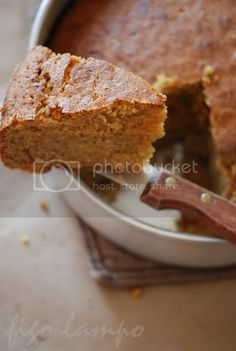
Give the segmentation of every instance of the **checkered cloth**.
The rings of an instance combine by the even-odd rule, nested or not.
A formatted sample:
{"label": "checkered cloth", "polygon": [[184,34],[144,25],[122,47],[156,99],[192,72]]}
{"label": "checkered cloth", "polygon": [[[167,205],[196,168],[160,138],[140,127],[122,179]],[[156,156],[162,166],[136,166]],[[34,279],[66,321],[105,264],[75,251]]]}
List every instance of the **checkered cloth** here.
{"label": "checkered cloth", "polygon": [[83,223],[81,222],[83,237],[87,248],[90,266],[90,275],[95,278],[98,282],[104,283],[115,287],[126,288],[165,284],[176,283],[198,282],[218,280],[236,277],[236,266],[213,269],[194,269],[171,266],[166,264],[156,262],[134,255],[127,251],[119,247],[107,240]]}

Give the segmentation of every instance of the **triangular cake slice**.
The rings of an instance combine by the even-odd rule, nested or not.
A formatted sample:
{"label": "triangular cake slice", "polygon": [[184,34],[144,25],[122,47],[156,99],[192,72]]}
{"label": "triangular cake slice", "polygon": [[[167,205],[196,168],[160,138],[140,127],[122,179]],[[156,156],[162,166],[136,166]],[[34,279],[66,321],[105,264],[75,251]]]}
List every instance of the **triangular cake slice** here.
{"label": "triangular cake slice", "polygon": [[9,168],[18,168],[30,171],[47,171],[52,165],[60,160],[71,162],[72,168],[78,162],[83,167],[91,167],[95,164],[121,165],[127,167],[137,164],[143,164],[150,158],[153,152],[152,142],[164,135],[164,130],[163,126],[166,115],[165,96],[157,92],[146,82],[133,74],[116,67],[110,63],[92,58],[85,59],[67,54],[56,54],[46,47],[38,46],[29,52],[22,64],[18,66],[11,80],[4,102],[2,110],[0,135],[1,159]]}

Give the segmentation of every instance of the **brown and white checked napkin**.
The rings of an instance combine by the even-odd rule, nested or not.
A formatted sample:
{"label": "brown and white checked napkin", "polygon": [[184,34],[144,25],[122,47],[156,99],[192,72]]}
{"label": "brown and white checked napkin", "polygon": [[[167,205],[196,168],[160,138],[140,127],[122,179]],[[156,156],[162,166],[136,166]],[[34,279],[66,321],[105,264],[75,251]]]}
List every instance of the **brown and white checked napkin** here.
{"label": "brown and white checked napkin", "polygon": [[81,222],[83,236],[88,253],[90,266],[90,275],[99,282],[116,287],[123,288],[140,287],[145,286],[166,284],[177,283],[181,283],[219,280],[236,277],[236,266],[213,269],[191,269],[172,266],[165,264],[159,263],[134,255],[127,251],[119,247],[107,240],[83,223]]}

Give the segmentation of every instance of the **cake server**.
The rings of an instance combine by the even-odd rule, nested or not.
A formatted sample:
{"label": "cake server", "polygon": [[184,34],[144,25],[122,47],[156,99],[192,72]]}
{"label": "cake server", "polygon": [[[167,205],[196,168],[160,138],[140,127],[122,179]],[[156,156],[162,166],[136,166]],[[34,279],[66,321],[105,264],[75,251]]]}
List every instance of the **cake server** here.
{"label": "cake server", "polygon": [[127,189],[136,191],[140,193],[140,200],[153,208],[157,210],[168,209],[174,209],[179,210],[184,214],[190,215],[215,233],[216,235],[236,244],[236,204],[202,187],[183,178],[169,172],[162,168],[159,168],[149,165],[143,167],[142,171],[135,173],[115,174],[110,172],[102,173],[103,176],[121,185],[123,189]]}

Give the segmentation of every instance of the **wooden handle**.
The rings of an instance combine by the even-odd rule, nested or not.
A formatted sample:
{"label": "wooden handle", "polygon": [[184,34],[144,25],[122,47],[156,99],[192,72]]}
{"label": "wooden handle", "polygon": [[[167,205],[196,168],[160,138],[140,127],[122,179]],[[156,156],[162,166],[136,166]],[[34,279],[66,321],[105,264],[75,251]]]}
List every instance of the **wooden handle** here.
{"label": "wooden handle", "polygon": [[229,201],[191,182],[167,172],[163,171],[159,177],[150,181],[146,186],[140,198],[143,202],[156,209],[176,209],[180,210],[185,214],[189,214],[198,220],[200,223],[205,225],[213,231],[218,236],[228,240],[235,244],[236,244],[236,205]]}

